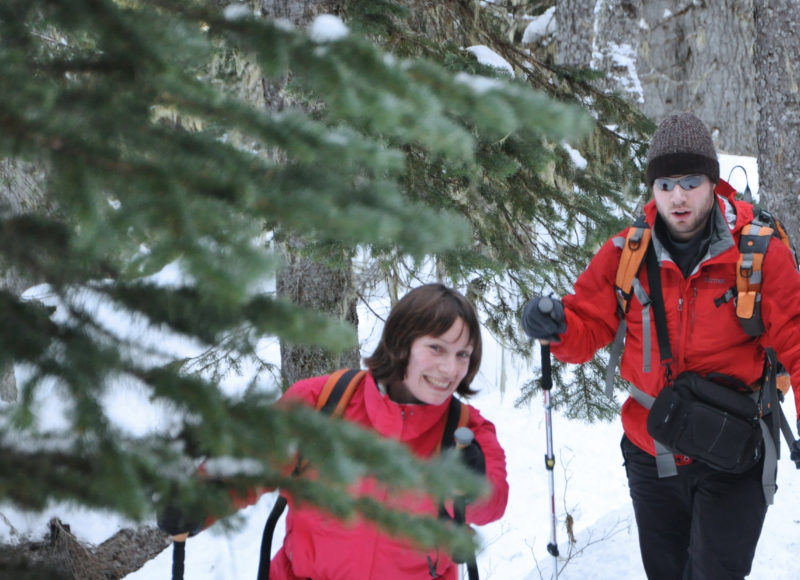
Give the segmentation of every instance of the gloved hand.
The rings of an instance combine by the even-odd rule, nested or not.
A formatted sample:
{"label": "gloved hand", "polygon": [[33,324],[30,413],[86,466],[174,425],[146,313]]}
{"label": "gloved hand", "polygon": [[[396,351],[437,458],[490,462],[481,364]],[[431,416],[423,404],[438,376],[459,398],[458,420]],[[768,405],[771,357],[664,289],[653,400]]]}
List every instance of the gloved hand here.
{"label": "gloved hand", "polygon": [[559,339],[558,335],[566,331],[566,324],[563,303],[557,298],[545,296],[540,296],[530,300],[524,305],[522,313],[522,326],[525,333],[529,338],[557,342]]}
{"label": "gloved hand", "polygon": [[[800,439],[793,441],[791,449],[790,456],[791,460],[795,463],[797,469],[800,469]],[[797,424],[798,432],[800,434],[800,420],[798,420]]]}
{"label": "gloved hand", "polygon": [[196,515],[186,514],[181,509],[174,505],[169,504],[157,515],[157,524],[160,529],[172,536],[188,533],[192,537],[201,531],[205,518],[201,518]]}
{"label": "gloved hand", "polygon": [[795,463],[797,469],[800,469],[800,440],[795,440],[792,445],[790,456],[791,460]]}
{"label": "gloved hand", "polygon": [[463,464],[478,475],[485,476],[486,472],[485,458],[481,448],[475,439],[473,431],[465,426],[457,428],[454,432],[454,438],[456,446],[459,451],[459,456]]}

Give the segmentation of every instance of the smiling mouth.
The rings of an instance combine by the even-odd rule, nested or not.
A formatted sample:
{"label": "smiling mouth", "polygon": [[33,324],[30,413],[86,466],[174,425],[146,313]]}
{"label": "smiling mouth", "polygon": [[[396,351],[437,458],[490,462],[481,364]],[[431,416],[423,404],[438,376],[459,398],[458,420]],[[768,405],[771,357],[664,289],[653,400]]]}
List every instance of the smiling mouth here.
{"label": "smiling mouth", "polygon": [[450,381],[440,381],[432,378],[426,375],[426,380],[433,386],[439,389],[444,390],[448,389],[450,385]]}

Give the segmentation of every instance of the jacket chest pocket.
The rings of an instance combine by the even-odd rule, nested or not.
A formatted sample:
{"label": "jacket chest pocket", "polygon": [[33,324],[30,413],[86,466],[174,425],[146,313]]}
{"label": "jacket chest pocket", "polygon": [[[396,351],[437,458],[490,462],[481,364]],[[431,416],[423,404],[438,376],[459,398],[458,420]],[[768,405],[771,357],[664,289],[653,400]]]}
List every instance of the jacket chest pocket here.
{"label": "jacket chest pocket", "polygon": [[740,323],[736,315],[736,298],[735,277],[732,273],[730,276],[722,276],[702,275],[691,288],[685,299],[683,307],[688,311],[682,318],[689,327],[685,329],[691,338],[691,343],[699,348],[707,347],[713,350],[720,344],[720,340],[728,340],[733,336],[743,333]]}

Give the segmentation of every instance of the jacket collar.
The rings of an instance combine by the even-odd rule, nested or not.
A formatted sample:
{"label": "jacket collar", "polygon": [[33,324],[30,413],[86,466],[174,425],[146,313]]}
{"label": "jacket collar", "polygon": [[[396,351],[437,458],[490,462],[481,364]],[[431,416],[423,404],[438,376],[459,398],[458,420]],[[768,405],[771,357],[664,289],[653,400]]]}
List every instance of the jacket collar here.
{"label": "jacket collar", "polygon": [[367,412],[374,428],[384,436],[395,437],[401,432],[401,440],[407,440],[427,432],[442,421],[444,414],[448,412],[450,399],[440,405],[416,404],[399,404],[391,400],[388,395],[381,392],[371,374],[367,373],[364,389],[364,398]]}

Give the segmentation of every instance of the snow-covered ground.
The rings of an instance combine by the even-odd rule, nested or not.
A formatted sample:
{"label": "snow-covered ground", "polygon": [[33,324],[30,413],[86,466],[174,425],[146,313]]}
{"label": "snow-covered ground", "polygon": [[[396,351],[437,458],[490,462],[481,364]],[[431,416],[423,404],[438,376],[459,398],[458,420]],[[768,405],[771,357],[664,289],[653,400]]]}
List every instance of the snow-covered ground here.
{"label": "snow-covered ground", "polygon": [[[563,418],[558,412],[553,415],[553,433],[556,455],[555,486],[558,517],[557,540],[562,557],[572,554],[558,577],[567,580],[632,580],[645,578],[638,556],[637,537],[619,447],[621,429],[619,422],[588,424]],[[500,521],[478,529],[484,547],[478,558],[481,580],[532,580],[552,577],[552,559],[545,549],[550,538],[548,475],[544,467],[545,441],[544,410],[538,397],[529,407],[517,409],[512,406],[523,378],[534,370],[505,367],[509,377],[505,394],[499,391],[499,348],[487,345],[484,368],[475,381],[481,392],[472,402],[495,423],[507,454],[511,495],[506,514]],[[270,493],[257,504],[242,511],[243,525],[237,532],[224,531],[217,525],[189,540],[186,546],[186,578],[196,580],[239,580],[256,578],[262,528],[275,497]],[[770,508],[750,577],[755,579],[790,580],[799,576],[797,555],[800,550],[800,475],[785,453],[780,463],[778,481],[779,489],[774,505]],[[111,515],[56,506],[48,514],[26,515],[2,505],[0,512],[18,531],[42,532],[50,515],[59,515],[79,538],[98,544],[126,524]],[[170,579],[171,553],[170,548],[126,579],[130,580]],[[568,512],[572,517],[575,543],[571,545],[563,523]],[[789,401],[783,405],[788,417],[794,416],[794,405]],[[0,521],[0,536],[9,536],[9,525]],[[279,547],[283,530],[279,525],[273,549]]]}
{"label": "snow-covered ground", "polygon": [[[644,578],[638,552],[637,536],[619,446],[621,427],[619,422],[589,424],[566,419],[555,412],[553,420],[553,433],[556,455],[555,484],[558,519],[557,538],[561,557],[571,554],[558,577],[567,580],[631,580]],[[484,368],[475,381],[482,393],[472,401],[483,414],[495,422],[500,440],[506,450],[509,471],[510,499],[505,516],[498,522],[478,528],[484,547],[478,558],[481,580],[532,580],[552,577],[553,559],[545,550],[550,538],[550,512],[548,476],[543,463],[546,448],[544,414],[540,399],[533,400],[528,408],[515,409],[513,403],[519,394],[518,386],[532,369],[505,367],[510,378],[505,394],[498,389],[500,348],[487,345]],[[186,577],[213,580],[236,580],[256,577],[261,531],[275,497],[270,495],[242,513],[247,520],[239,533],[217,531],[213,528],[189,540],[186,549]],[[779,490],[774,505],[769,511],[750,578],[795,579],[800,575],[797,553],[800,546],[800,474],[784,452],[780,463],[778,480]],[[127,579],[140,580],[169,577],[172,553],[168,550]],[[571,545],[564,525],[567,513],[573,518],[575,543]],[[794,417],[794,405],[789,401],[783,406],[788,417]],[[281,532],[279,528],[273,549],[279,548]]]}
{"label": "snow-covered ground", "polygon": [[[474,384],[482,392],[471,401],[497,426],[499,438],[506,451],[511,494],[506,514],[500,521],[478,529],[483,548],[478,557],[481,580],[530,580],[553,577],[553,559],[545,550],[551,534],[548,474],[543,464],[546,446],[544,414],[541,399],[534,399],[528,407],[515,408],[513,402],[519,397],[519,386],[538,371],[538,353],[533,365],[512,358],[484,333],[485,349],[482,368]],[[621,431],[619,421],[591,424],[569,420],[554,411],[553,434],[556,459],[555,490],[558,521],[557,538],[561,556],[561,579],[619,580],[644,578],[638,554],[637,538],[619,446]],[[234,532],[217,525],[189,540],[186,546],[186,577],[195,580],[238,580],[256,578],[262,528],[276,495],[270,494],[239,514],[243,524]],[[789,580],[800,576],[797,555],[800,551],[800,475],[784,450],[778,477],[779,491],[767,518],[751,574],[753,579]],[[98,545],[121,527],[132,525],[112,515],[61,505],[53,506],[43,514],[25,514],[9,505],[0,503],[0,541],[12,541],[31,534],[42,534],[50,517],[59,516],[79,538]],[[108,404],[111,415],[151,423],[159,418],[133,390],[122,389]],[[127,576],[128,580],[168,579],[171,572],[171,552],[169,548],[138,571]],[[746,165],[752,190],[757,193],[757,171],[751,158],[724,156],[721,174],[725,179],[736,164]],[[364,354],[371,352],[380,330],[374,327],[362,332]],[[730,175],[733,186],[744,189],[743,174],[739,169]],[[788,400],[783,407],[788,417],[795,417],[794,403]],[[280,522],[272,550],[279,548],[283,531]],[[571,538],[564,524],[568,514],[572,521]]]}

